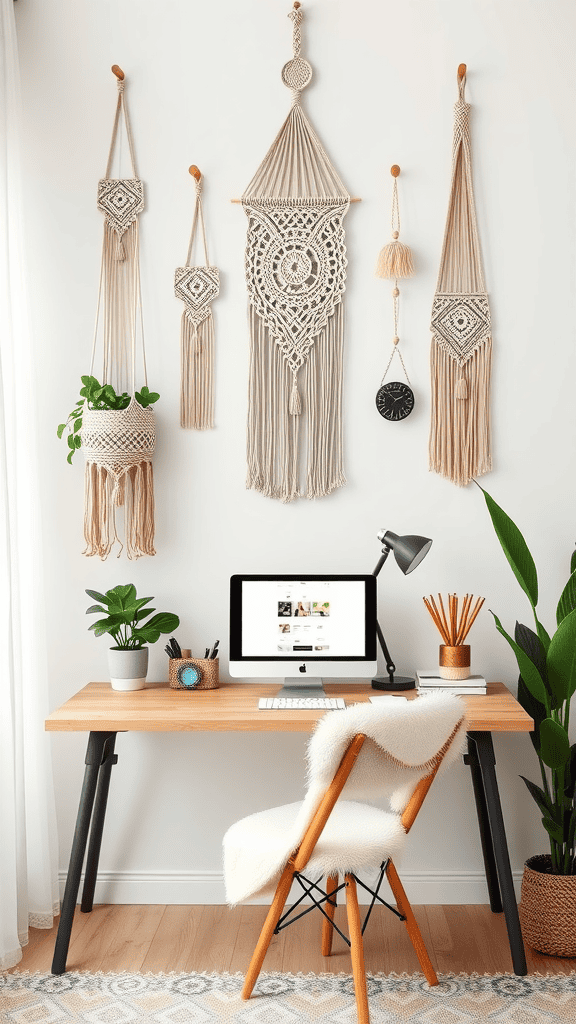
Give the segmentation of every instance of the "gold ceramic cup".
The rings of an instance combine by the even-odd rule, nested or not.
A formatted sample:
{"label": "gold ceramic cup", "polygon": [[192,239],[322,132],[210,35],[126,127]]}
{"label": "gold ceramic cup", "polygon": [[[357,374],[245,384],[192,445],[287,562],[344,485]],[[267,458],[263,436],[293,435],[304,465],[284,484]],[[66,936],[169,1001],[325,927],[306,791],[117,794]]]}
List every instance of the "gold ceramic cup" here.
{"label": "gold ceramic cup", "polygon": [[448,680],[460,680],[467,679],[470,675],[470,645],[449,646],[445,645],[440,645],[439,650],[439,674],[441,678]]}

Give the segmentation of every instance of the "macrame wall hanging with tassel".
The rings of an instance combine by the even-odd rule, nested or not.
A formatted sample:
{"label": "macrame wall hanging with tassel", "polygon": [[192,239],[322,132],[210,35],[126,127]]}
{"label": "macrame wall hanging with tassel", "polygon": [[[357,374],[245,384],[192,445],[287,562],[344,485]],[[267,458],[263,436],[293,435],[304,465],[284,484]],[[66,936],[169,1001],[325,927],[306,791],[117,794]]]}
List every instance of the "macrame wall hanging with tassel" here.
{"label": "macrame wall hanging with tassel", "polygon": [[[408,246],[399,241],[400,227],[397,181],[400,171],[399,165],[393,165],[390,172],[394,180],[392,206],[392,241],[383,247],[379,255],[376,268],[376,276],[395,281],[392,291],[393,303],[394,335],[392,341],[392,351],[376,396],[376,406],[379,412],[386,420],[397,421],[406,418],[414,409],[414,396],[401,352],[398,333],[399,311],[399,296],[398,279],[413,277],[414,271],[412,252]],[[395,354],[398,355],[407,383],[396,381],[384,382]]]}
{"label": "macrame wall hanging with tassel", "polygon": [[[202,204],[202,175],[196,166],[192,165],[189,170],[196,184],[196,199],[186,266],[177,268],[175,272],[175,295],[185,303],[181,324],[181,384],[180,423],[182,427],[202,430],[214,427],[214,330],[211,303],[219,295],[219,270],[209,263]],[[198,224],[201,230],[204,253],[204,265],[192,265],[194,245]]]}
{"label": "macrame wall hanging with tassel", "polygon": [[[251,337],[247,453],[248,464],[247,487],[288,503],[297,497],[320,498],[345,483],[342,444],[342,420],[343,298],[347,265],[343,221],[351,199],[301,107],[301,91],[310,83],[312,66],[300,55],[302,11],[298,2],[288,16],[293,22],[293,57],[282,69],[282,82],[293,91],[291,111],[241,200],[249,222],[245,264],[249,298],[249,320]],[[301,462],[305,461],[305,481],[301,481]]]}
{"label": "macrame wall hanging with tassel", "polygon": [[[124,506],[125,545],[128,558],[154,554],[154,505],[152,459],[156,437],[154,413],[150,405],[158,396],[148,391],[145,365],[140,281],[138,216],[144,207],[144,185],[137,175],[133,142],[124,90],[124,73],[115,65],[112,69],[118,80],[118,99],[106,175],[98,184],[98,208],[105,216],[101,276],[90,373],[92,379],[101,318],[103,339],[102,395],[96,397],[92,409],[87,400],[83,415],[81,446],[86,460],[84,533],[86,542],[85,554],[106,558],[117,541],[120,545],[119,556],[123,548],[116,529],[116,509]],[[133,176],[125,179],[111,177],[113,158],[122,114],[128,140]],[[137,328],[141,334],[144,382],[141,392],[135,391]],[[107,399],[106,386],[114,388],[116,408],[97,408]]]}
{"label": "macrame wall hanging with tassel", "polygon": [[451,191],[436,293],[433,304],[431,328],[433,335],[431,349],[432,413],[430,440],[430,468],[459,485],[466,485],[473,478],[491,470],[490,412],[489,408],[492,346],[490,312],[484,280],[472,182],[472,165],[469,120],[470,105],[465,100],[466,65],[460,65],[458,72],[459,97],[455,109]]}

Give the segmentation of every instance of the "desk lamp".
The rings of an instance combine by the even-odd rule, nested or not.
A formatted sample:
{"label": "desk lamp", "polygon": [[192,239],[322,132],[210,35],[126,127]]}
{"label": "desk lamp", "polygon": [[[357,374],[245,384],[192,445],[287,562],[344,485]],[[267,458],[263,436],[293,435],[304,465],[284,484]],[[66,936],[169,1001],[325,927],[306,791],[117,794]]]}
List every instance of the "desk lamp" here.
{"label": "desk lamp", "polygon": [[[397,563],[404,575],[413,571],[427,554],[432,544],[432,540],[424,537],[413,535],[408,535],[400,537],[393,532],[381,530],[377,535],[379,540],[383,544],[381,556],[372,574],[377,577],[392,549]],[[416,680],[407,677],[395,676],[395,665],[392,660],[381,628],[377,618],[376,623],[377,636],[386,661],[388,677],[377,677],[372,680],[373,689],[390,691],[413,689]]]}

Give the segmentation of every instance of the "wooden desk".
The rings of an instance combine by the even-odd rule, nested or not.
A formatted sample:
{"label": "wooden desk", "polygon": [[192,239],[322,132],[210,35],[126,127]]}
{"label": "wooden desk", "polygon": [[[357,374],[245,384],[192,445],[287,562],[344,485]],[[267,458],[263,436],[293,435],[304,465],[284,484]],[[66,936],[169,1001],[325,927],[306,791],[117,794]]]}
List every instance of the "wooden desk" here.
{"label": "wooden desk", "polygon": [[[288,731],[311,733],[324,711],[258,711],[258,697],[275,695],[279,684],[225,683],[218,690],[192,692],[170,689],[167,683],[149,684],[143,691],[114,692],[108,683],[93,682],[87,685],[47,718],[47,731],[89,731],[85,773],[51,972],[58,975],[64,972],[85,854],[88,845],[81,911],[92,911],[111,770],[118,758],[114,748],[118,732],[131,731],[169,732],[198,731]],[[489,683],[487,696],[472,695],[464,698],[467,713],[468,749],[465,760],[471,769],[491,910],[505,913],[514,972],[524,976],[527,972],[496,775],[491,732],[530,732],[535,724],[502,683]],[[374,692],[369,684],[324,684],[327,695],[344,697],[347,702],[366,702]],[[417,691],[407,691],[402,695],[414,700]]]}

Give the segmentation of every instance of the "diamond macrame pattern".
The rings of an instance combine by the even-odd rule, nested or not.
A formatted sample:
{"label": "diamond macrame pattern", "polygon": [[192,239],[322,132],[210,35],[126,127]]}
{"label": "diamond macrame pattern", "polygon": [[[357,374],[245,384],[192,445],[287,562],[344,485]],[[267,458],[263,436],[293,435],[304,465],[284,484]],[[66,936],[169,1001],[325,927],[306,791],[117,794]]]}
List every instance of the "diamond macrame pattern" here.
{"label": "diamond macrame pattern", "polygon": [[219,272],[217,267],[199,265],[176,268],[175,274],[175,295],[186,304],[186,316],[195,327],[211,314],[210,303],[219,295]]}
{"label": "diamond macrame pattern", "polygon": [[134,398],[125,410],[85,410],[83,416],[83,425],[81,430],[82,450],[86,461],[105,466],[113,472],[119,474],[128,467],[151,459],[155,445],[156,434],[154,413],[151,408],[142,408]]}
{"label": "diamond macrame pattern", "polygon": [[245,265],[250,301],[282,352],[291,369],[295,372],[302,365],[315,338],[328,322],[345,289],[346,252],[342,220],[348,205],[290,205],[288,200],[279,200],[279,206],[261,206],[253,201],[243,203],[249,218],[248,240]]}
{"label": "diamond macrame pattern", "polygon": [[98,198],[97,203],[98,209],[105,214],[108,224],[121,237],[130,225],[144,208],[144,189],[143,182],[135,177],[131,179],[101,179],[98,184]]}
{"label": "diamond macrame pattern", "polygon": [[431,329],[439,345],[462,366],[467,361],[476,349],[490,337],[491,333],[490,311],[486,294],[436,294],[433,303]]}

